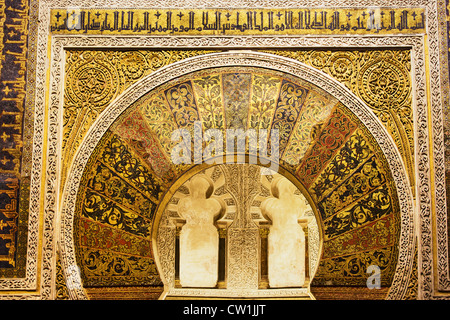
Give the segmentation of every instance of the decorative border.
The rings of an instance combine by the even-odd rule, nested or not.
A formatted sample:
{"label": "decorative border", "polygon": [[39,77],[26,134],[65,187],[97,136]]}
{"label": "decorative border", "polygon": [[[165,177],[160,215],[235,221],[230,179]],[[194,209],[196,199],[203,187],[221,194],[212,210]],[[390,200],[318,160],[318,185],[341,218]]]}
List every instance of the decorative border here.
{"label": "decorative border", "polygon": [[[422,36],[408,37],[387,36],[383,37],[363,36],[350,38],[342,37],[258,37],[162,37],[153,38],[133,37],[89,37],[67,38],[49,37],[49,19],[50,9],[78,6],[87,8],[116,7],[123,7],[123,2],[116,0],[100,0],[93,3],[87,0],[40,0],[39,5],[39,20],[36,44],[36,83],[34,111],[34,131],[29,220],[29,238],[27,254],[27,276],[23,279],[0,279],[0,289],[5,290],[19,290],[36,288],[37,278],[37,256],[39,241],[39,215],[43,214],[41,277],[41,298],[53,298],[52,288],[55,266],[55,244],[59,229],[55,231],[59,195],[58,190],[58,134],[61,129],[58,124],[60,106],[55,106],[55,101],[62,101],[62,80],[56,85],[55,79],[63,77],[61,64],[55,66],[54,61],[64,62],[61,57],[64,47],[114,47],[122,45],[133,47],[141,45],[151,47],[230,47],[234,48],[263,47],[320,47],[411,46],[413,50],[413,61],[416,104],[414,112],[416,151],[416,167],[418,204],[416,208],[417,230],[420,238],[419,245],[419,269],[420,279],[419,298],[429,299],[434,297],[433,259],[434,247],[432,233],[432,221],[435,217],[438,225],[438,254],[439,274],[448,280],[448,259],[442,259],[447,256],[447,230],[440,227],[446,225],[445,181],[441,166],[444,151],[443,144],[442,101],[447,98],[442,92],[441,85],[444,80],[440,68],[440,54],[443,46],[438,22],[442,20],[442,2],[427,0],[364,0],[356,1],[334,0],[330,1],[298,0],[242,0],[237,3],[233,0],[184,0],[182,7],[177,0],[156,0],[150,4],[143,0],[129,0],[126,7],[143,8],[147,7],[170,8],[216,8],[225,7],[254,8],[269,7],[286,8],[316,6],[343,7],[412,7],[423,6],[427,8],[427,43],[429,62],[429,81],[426,77],[425,43]],[[51,54],[51,78],[49,117],[49,128],[45,127],[46,72],[49,54]],[[430,85],[431,119],[428,118],[426,83]],[[440,281],[440,290],[449,290],[447,282]],[[45,186],[41,185],[42,169],[46,170]],[[434,166],[435,171],[432,188],[430,163]],[[43,188],[45,188],[44,208],[40,205]],[[47,143],[47,163],[43,165],[45,147]],[[430,201],[433,190],[436,196],[434,206]],[[51,53],[47,52],[49,38],[52,43]],[[43,140],[47,129],[49,141]],[[401,257],[399,263],[406,263]],[[433,159],[430,159],[431,146]],[[431,137],[428,124],[430,122]]]}
{"label": "decorative border", "polygon": [[[430,46],[436,46],[436,51],[439,51],[439,57],[432,60],[430,55],[430,63],[433,67],[431,69],[432,74],[430,78],[432,82],[431,87],[439,84],[442,89],[439,96],[432,95],[431,105],[435,107],[435,103],[441,103],[441,108],[431,107],[432,119],[432,146],[433,158],[435,198],[435,213],[434,220],[436,227],[435,243],[433,247],[436,251],[436,255],[432,257],[437,260],[437,290],[442,291],[450,291],[450,281],[449,248],[448,233],[449,233],[447,221],[449,208],[447,208],[445,173],[446,167],[444,135],[445,118],[444,111],[449,108],[449,89],[448,56],[449,52],[448,43],[448,32],[446,26],[447,18],[446,5],[446,1],[441,2],[441,8],[437,0],[436,20],[443,30],[437,32],[438,42],[430,41]],[[433,77],[439,73],[439,77]]]}
{"label": "decorative border", "polygon": [[[238,66],[250,66],[276,70],[293,75],[317,85],[338,99],[354,113],[370,131],[380,146],[388,162],[396,184],[399,200],[401,216],[400,257],[397,263],[397,267],[389,297],[400,299],[405,293],[410,276],[414,250],[414,226],[413,201],[408,179],[400,154],[392,139],[378,119],[364,103],[340,83],[320,71],[294,60],[270,54],[243,51],[208,54],[187,59],[162,68],[142,79],[128,89],[103,112],[91,127],[74,159],[63,194],[61,225],[61,255],[62,263],[65,268],[76,264],[74,249],[73,228],[74,209],[80,180],[88,160],[104,133],[120,114],[130,105],[145,93],[168,81],[184,74],[204,69],[231,65]],[[51,103],[50,108],[56,115],[62,102],[55,98]],[[69,290],[70,295],[77,298],[86,298],[81,290]],[[56,89],[61,80],[57,73],[53,74],[51,80]],[[79,275],[71,279],[74,283],[68,283],[68,287],[74,288],[80,282]],[[60,39],[55,46],[63,47],[60,43],[66,41],[65,47],[68,39]],[[52,68],[59,64],[60,58],[52,64]],[[59,96],[55,90],[55,97]]]}

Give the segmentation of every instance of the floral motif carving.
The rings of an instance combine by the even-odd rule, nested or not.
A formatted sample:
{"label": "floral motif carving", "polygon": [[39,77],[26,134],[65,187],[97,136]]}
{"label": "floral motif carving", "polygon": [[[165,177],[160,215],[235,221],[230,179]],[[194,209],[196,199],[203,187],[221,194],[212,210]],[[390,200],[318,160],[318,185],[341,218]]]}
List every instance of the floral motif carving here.
{"label": "floral motif carving", "polygon": [[321,50],[311,50],[293,51],[273,50],[265,51],[293,58],[327,73],[343,83],[371,107],[393,137],[400,151],[407,166],[412,185],[414,185],[414,140],[411,92],[411,59],[409,50],[372,50],[368,51],[354,50],[339,51]]}
{"label": "floral motif carving", "polygon": [[[401,170],[397,171],[394,171],[396,176],[400,173],[401,173]],[[350,100],[346,101],[346,103],[350,103],[351,104]],[[371,130],[375,130],[374,127],[371,127]],[[389,157],[393,156],[388,154],[386,154],[390,156]],[[386,143],[387,140],[383,142],[384,143]],[[272,61],[269,63],[273,63]],[[403,205],[406,203],[401,204]],[[404,196],[404,195],[405,194],[401,195]]]}

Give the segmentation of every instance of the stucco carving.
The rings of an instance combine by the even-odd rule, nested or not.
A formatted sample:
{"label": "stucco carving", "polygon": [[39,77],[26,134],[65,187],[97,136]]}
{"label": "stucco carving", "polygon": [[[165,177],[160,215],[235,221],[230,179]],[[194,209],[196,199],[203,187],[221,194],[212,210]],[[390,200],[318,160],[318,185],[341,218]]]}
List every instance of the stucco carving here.
{"label": "stucco carving", "polygon": [[[159,38],[141,37],[51,37],[51,54],[47,51],[49,38],[48,29],[49,8],[54,7],[82,6],[87,7],[98,6],[113,7],[124,6],[120,1],[102,1],[94,3],[87,1],[39,1],[39,21],[37,41],[36,83],[34,112],[35,116],[29,218],[29,241],[27,257],[27,277],[23,279],[1,279],[0,285],[3,290],[31,289],[36,287],[38,274],[37,256],[39,241],[39,214],[44,211],[42,241],[41,298],[52,298],[52,285],[55,267],[56,242],[61,231],[62,264],[65,269],[74,263],[71,235],[72,225],[70,207],[74,202],[77,186],[76,172],[81,173],[89,154],[110,122],[120,113],[118,109],[123,108],[138,95],[143,83],[147,86],[169,79],[182,71],[176,69],[179,64],[164,69],[165,74],[155,73],[115,101],[91,130],[80,151],[71,172],[72,179],[65,190],[63,203],[59,203],[58,173],[60,164],[58,158],[62,94],[63,56],[65,47],[136,47],[140,46],[153,47],[228,47],[237,48],[260,47],[287,47],[318,46],[331,47],[354,46],[358,47],[405,46],[412,47],[415,108],[414,112],[415,122],[418,213],[417,217],[420,233],[419,255],[421,280],[420,297],[432,299],[434,292],[432,271],[433,261],[432,211],[436,210],[438,250],[437,262],[441,289],[448,289],[448,263],[446,217],[444,168],[443,164],[442,109],[439,28],[438,21],[442,20],[442,8],[434,1],[386,1],[305,1],[239,1],[239,7],[285,7],[326,5],[331,6],[423,6],[427,7],[428,47],[430,74],[431,120],[427,115],[428,110],[426,92],[424,40],[422,36],[348,37],[309,38],[283,37],[201,37],[183,38],[163,37]],[[402,222],[401,253],[397,275],[388,297],[397,299],[403,295],[408,278],[414,242],[412,203],[402,164],[390,139],[385,134],[370,112],[343,88],[330,78],[318,75],[316,71],[299,68],[299,64],[288,60],[261,55],[257,57],[249,53],[234,53],[216,60],[216,65],[227,63],[239,63],[269,67],[280,67],[285,71],[307,78],[315,77],[334,95],[353,108],[358,117],[368,126],[385,152],[396,180],[402,211]],[[203,7],[223,7],[237,4],[233,1],[202,1],[192,0],[184,2],[182,6]],[[45,118],[47,54],[50,58],[49,118]],[[70,295],[75,298],[87,297],[74,279]],[[179,1],[154,1],[153,7],[180,7]],[[127,6],[144,7],[149,5],[147,1],[133,0]],[[200,63],[214,66],[214,57],[209,57],[207,62],[199,58]],[[431,187],[430,163],[434,164],[433,182],[435,188]],[[46,173],[45,186],[41,185],[41,173],[45,167]],[[47,120],[48,124],[48,142],[46,150],[44,140]],[[436,202],[433,207],[431,201],[431,190],[434,190]],[[194,64],[182,72],[202,67]],[[44,208],[39,204],[44,193]],[[57,214],[58,208],[62,208],[62,217]],[[429,133],[429,124],[432,130],[432,138]],[[429,158],[431,149],[433,153],[433,159]]]}
{"label": "stucco carving", "polygon": [[[260,271],[264,254],[260,245],[260,239],[265,229],[260,223],[270,223],[263,208],[262,203],[266,201],[270,202],[275,199],[263,189],[270,188],[271,181],[281,181],[291,189],[292,195],[302,203],[302,211],[305,215],[310,206],[301,193],[289,180],[279,174],[266,176],[261,174],[262,167],[249,164],[229,164],[210,167],[195,175],[174,192],[163,212],[159,225],[155,225],[155,230],[158,234],[156,248],[160,261],[161,269],[165,276],[166,291],[162,294],[165,299],[180,296],[219,297],[282,297],[287,296],[309,298],[311,295],[308,289],[309,283],[305,283],[305,276],[311,279],[313,270],[306,276],[305,255],[305,246],[302,253],[303,267],[303,274],[288,272],[288,277],[276,269],[273,279],[277,281],[277,275],[284,279],[290,277],[296,279],[288,284],[277,282],[269,282],[270,290],[264,288],[265,284]],[[183,271],[182,256],[176,257],[174,253],[177,225],[184,229],[183,205],[186,201],[190,202],[196,190],[185,186],[192,186],[192,181],[211,176],[210,186],[212,194],[209,199],[213,200],[213,204],[222,203],[223,216],[215,222],[222,230],[225,241],[225,247],[222,253],[225,257],[226,262],[223,283],[218,286],[183,283],[182,275]],[[319,257],[319,241],[317,233],[308,244],[309,257],[316,262]],[[317,229],[317,223],[313,213],[309,218],[302,221],[307,229]],[[277,247],[288,255],[296,256],[296,254],[285,250],[292,239],[288,238],[281,239],[282,243]],[[176,270],[176,259],[179,259],[179,285],[177,285]],[[194,251],[203,246],[205,241],[200,241]],[[270,259],[280,261],[270,255],[270,248],[266,249]],[[239,213],[231,217],[228,213],[235,210]],[[182,238],[182,231],[179,235],[180,250]],[[305,245],[305,235],[301,229],[302,237]],[[169,249],[167,244],[174,246]],[[204,257],[209,255],[204,251]],[[275,220],[274,225],[280,224]],[[278,236],[273,229],[271,232]],[[202,271],[205,275],[210,272]],[[299,228],[298,221],[294,219]],[[173,233],[168,233],[169,228]],[[216,276],[218,269],[216,264]],[[217,251],[218,246],[214,244]]]}
{"label": "stucco carving", "polygon": [[[403,165],[394,144],[372,112],[357,99],[344,87],[333,80],[329,77],[319,73],[313,69],[297,62],[267,54],[248,52],[233,52],[231,53],[221,53],[202,56],[171,65],[156,72],[136,84],[133,90],[126,91],[116,103],[102,114],[92,129],[89,138],[85,140],[75,161],[68,179],[69,183],[66,188],[63,207],[63,221],[69,222],[73,214],[70,203],[74,201],[76,193],[79,177],[90,154],[98,141],[111,122],[120,114],[122,110],[142,94],[163,81],[184,73],[212,66],[235,65],[257,66],[267,68],[273,68],[299,76],[325,89],[344,103],[363,121],[377,140],[383,150],[392,170],[399,194],[402,219],[401,254],[403,258],[398,265],[398,271],[394,280],[396,290],[401,290],[403,282],[408,280],[411,262],[411,248],[413,243],[412,212],[411,194],[409,188]],[[73,248],[71,228],[66,228],[63,232],[62,244],[68,249]],[[74,257],[65,256],[68,263],[75,263]],[[394,294],[400,295],[404,292],[400,291]]]}

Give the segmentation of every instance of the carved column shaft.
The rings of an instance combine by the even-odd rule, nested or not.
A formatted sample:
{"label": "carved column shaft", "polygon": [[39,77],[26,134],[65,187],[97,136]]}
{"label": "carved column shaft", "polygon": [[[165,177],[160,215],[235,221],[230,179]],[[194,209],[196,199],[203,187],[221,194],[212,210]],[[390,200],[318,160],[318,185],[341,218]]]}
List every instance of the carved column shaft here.
{"label": "carved column shaft", "polygon": [[259,229],[256,224],[252,221],[250,214],[250,204],[258,192],[258,183],[248,177],[253,177],[251,170],[259,170],[259,168],[251,166],[238,164],[232,166],[228,173],[228,186],[233,192],[237,199],[238,208],[237,217],[230,226],[228,230],[228,273],[227,288],[232,289],[258,289],[259,281],[259,256],[258,252],[259,240]]}

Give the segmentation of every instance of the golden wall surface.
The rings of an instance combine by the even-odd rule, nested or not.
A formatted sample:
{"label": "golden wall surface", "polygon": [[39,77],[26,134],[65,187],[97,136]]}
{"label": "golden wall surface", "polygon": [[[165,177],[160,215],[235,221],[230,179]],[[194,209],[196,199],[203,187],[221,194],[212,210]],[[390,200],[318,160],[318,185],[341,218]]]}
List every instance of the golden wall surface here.
{"label": "golden wall surface", "polygon": [[[405,7],[382,2],[377,6],[331,4],[323,8],[291,5],[269,7],[266,3],[250,2],[241,8],[232,5],[197,7],[193,3],[165,7],[158,3],[150,8],[136,2],[122,9],[105,4],[91,8],[82,1],[79,6],[61,1],[40,1],[32,0],[1,4],[0,127],[0,288],[4,298],[66,299],[83,296],[89,298],[157,298],[163,290],[154,252],[154,218],[166,191],[191,168],[170,163],[171,132],[182,127],[192,130],[194,121],[201,121],[204,128],[281,129],[281,167],[299,182],[314,203],[322,232],[322,255],[311,288],[317,298],[385,298],[393,296],[408,299],[444,298],[450,289],[446,201],[448,149],[448,8],[433,1],[413,1]],[[289,73],[248,66],[211,68],[170,79],[135,100],[102,131],[95,131],[118,101],[134,94],[139,85],[159,72],[210,54],[226,54],[231,50],[244,55],[249,52],[306,66],[326,75],[335,86],[329,93]],[[373,131],[379,124],[401,160],[396,168],[406,177],[407,187],[399,182],[385,145]],[[103,132],[88,155],[78,187],[73,186],[73,172],[90,138]],[[375,262],[383,268],[381,291],[367,291],[367,266]],[[358,115],[335,97],[345,90],[366,107],[371,116]],[[72,220],[66,220],[65,205],[76,198]],[[235,101],[232,92],[237,89],[243,101]],[[65,234],[73,226],[73,244]],[[367,125],[372,114],[378,124]],[[69,265],[70,257],[76,257],[77,265]],[[231,102],[240,104],[237,109],[230,108]],[[408,208],[407,197],[415,207]],[[414,218],[405,218],[415,210]],[[409,253],[404,257],[405,244]]]}

